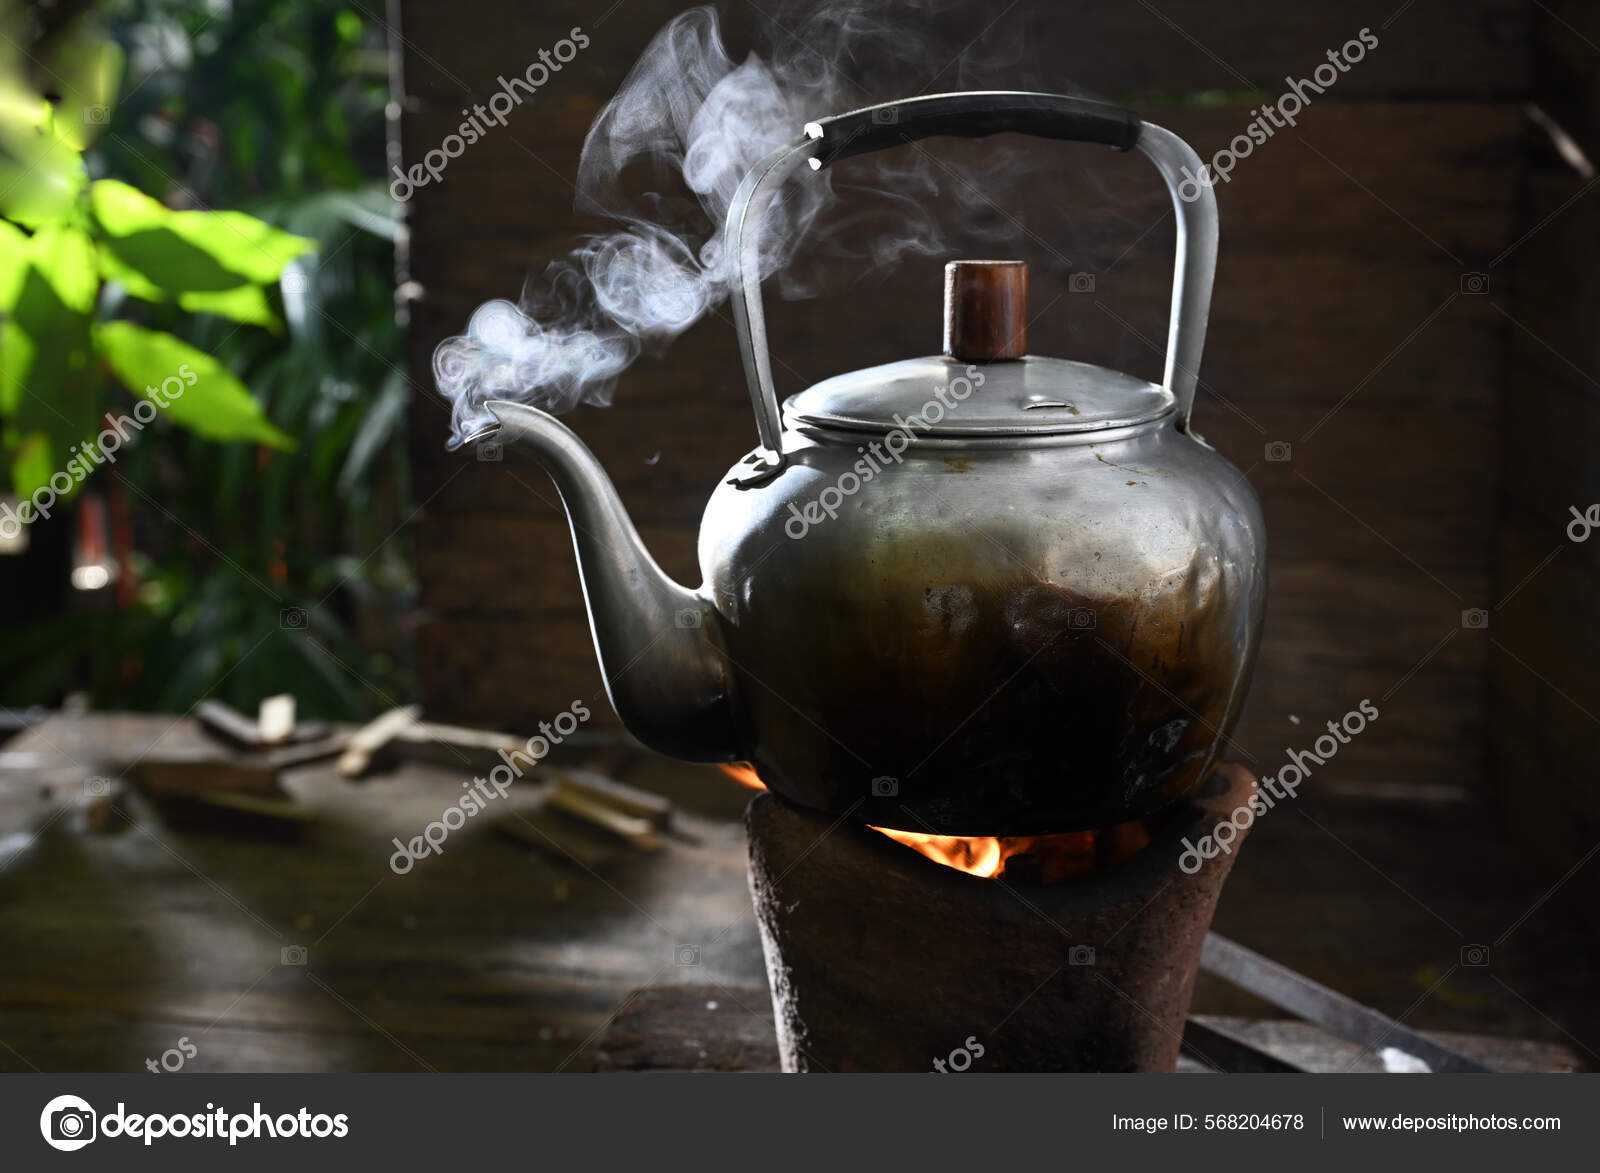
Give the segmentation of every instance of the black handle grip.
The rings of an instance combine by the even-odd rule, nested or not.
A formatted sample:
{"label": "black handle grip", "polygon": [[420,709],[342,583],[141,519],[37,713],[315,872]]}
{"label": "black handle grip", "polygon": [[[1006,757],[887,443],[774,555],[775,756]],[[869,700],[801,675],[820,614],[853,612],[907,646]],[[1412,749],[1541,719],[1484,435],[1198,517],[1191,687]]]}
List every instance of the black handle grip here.
{"label": "black handle grip", "polygon": [[806,135],[821,143],[812,164],[819,169],[841,159],[936,136],[981,137],[1004,132],[1018,132],[1051,139],[1096,142],[1125,152],[1135,144],[1143,122],[1134,112],[1102,102],[1056,94],[1003,91],[972,91],[913,98],[867,107],[806,124]]}

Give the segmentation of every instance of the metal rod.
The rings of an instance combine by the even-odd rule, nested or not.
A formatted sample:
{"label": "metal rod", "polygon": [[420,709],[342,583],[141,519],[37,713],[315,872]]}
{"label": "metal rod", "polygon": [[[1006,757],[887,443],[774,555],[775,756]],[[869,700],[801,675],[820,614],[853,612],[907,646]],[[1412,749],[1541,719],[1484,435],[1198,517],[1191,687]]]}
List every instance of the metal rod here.
{"label": "metal rod", "polygon": [[1486,1073],[1490,1068],[1407,1027],[1393,1019],[1213,932],[1207,934],[1202,951],[1201,969],[1223,979],[1342,1038],[1372,1051],[1388,1045],[1423,1060],[1434,1073]]}
{"label": "metal rod", "polygon": [[1189,1016],[1185,1024],[1182,1043],[1183,1052],[1209,1067],[1218,1068],[1225,1073],[1305,1073],[1305,1069],[1271,1054],[1222,1024],[1214,1022],[1206,1023]]}

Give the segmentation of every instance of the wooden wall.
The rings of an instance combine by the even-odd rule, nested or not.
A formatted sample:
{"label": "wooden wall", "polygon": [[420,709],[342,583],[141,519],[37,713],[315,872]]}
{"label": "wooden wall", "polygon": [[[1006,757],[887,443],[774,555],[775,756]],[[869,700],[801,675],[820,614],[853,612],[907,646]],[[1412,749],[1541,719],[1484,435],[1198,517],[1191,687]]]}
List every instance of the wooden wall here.
{"label": "wooden wall", "polygon": [[[1132,105],[1211,155],[1251,121],[1250,110],[1370,23],[1381,44],[1288,129],[1254,152],[1221,190],[1222,252],[1197,427],[1250,477],[1264,501],[1271,538],[1269,618],[1256,681],[1239,740],[1266,771],[1366,697],[1383,715],[1340,759],[1340,777],[1387,784],[1483,782],[1490,654],[1499,627],[1463,627],[1463,611],[1495,608],[1506,574],[1495,563],[1504,380],[1515,335],[1495,257],[1532,223],[1520,197],[1531,137],[1521,106],[1529,86],[1530,6],[1510,0],[1418,0],[1360,17],[1333,0],[1293,5],[1166,0],[1159,5],[1021,2],[963,55],[996,14],[992,4],[958,4],[939,18],[923,76],[880,77],[858,62],[852,105],[918,91],[947,60],[938,87],[1081,88]],[[543,473],[513,459],[485,464],[442,450],[448,422],[428,377],[430,350],[487,298],[516,295],[524,278],[597,226],[570,211],[583,132],[649,39],[681,4],[628,0],[623,5],[397,0],[407,94],[398,141],[412,161],[454,129],[461,110],[579,24],[592,44],[504,128],[493,131],[410,202],[411,368],[417,392],[409,421],[419,510],[412,529],[428,620],[418,635],[426,705],[439,715],[516,729],[600,691],[563,519]],[[1058,300],[1033,330],[1032,349],[1159,376],[1173,240],[1165,196],[1144,160],[1076,146],[1000,142],[1038,168],[1034,178],[985,193],[1029,227],[1009,251],[1034,265],[1034,309]],[[660,563],[683,581],[698,582],[693,541],[700,508],[719,475],[754,442],[732,327],[721,312],[623,376],[613,408],[578,410],[568,419],[610,469]],[[828,297],[768,306],[781,393],[833,373],[937,349],[940,266],[973,245],[974,214],[946,203],[952,251],[862,278],[859,262],[821,258]],[[725,4],[730,42],[747,43],[754,5]],[[949,144],[948,159],[992,167],[995,145]],[[984,63],[985,47],[1020,32],[1020,63]],[[1553,369],[1552,398],[1584,393],[1585,383]],[[1491,294],[1463,293],[1463,273],[1490,271]],[[1094,293],[1065,293],[1070,271],[1096,273]],[[1290,444],[1290,461],[1265,459],[1273,442]],[[1511,561],[1524,557],[1502,530],[1498,546]],[[1577,573],[1577,557],[1549,574]]]}
{"label": "wooden wall", "polygon": [[[1574,902],[1600,924],[1600,865],[1591,861],[1600,835],[1600,565],[1600,530],[1581,543],[1567,534],[1574,507],[1582,514],[1600,501],[1600,279],[1594,261],[1600,231],[1599,177],[1585,175],[1546,140],[1531,155],[1517,220],[1523,232],[1534,230],[1502,264],[1511,287],[1493,302],[1505,319],[1510,363],[1499,426],[1503,438],[1495,613],[1490,665],[1490,701],[1485,724],[1498,803],[1521,842],[1556,877],[1589,859],[1574,875]],[[1538,8],[1534,29],[1534,99],[1595,163],[1600,155],[1600,5],[1560,1]]]}

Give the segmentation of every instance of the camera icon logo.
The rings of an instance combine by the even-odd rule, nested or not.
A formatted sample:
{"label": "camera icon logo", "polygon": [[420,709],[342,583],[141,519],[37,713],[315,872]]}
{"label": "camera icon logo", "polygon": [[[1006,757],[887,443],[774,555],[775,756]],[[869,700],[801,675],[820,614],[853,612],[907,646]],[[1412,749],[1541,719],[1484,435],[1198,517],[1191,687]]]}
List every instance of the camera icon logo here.
{"label": "camera icon logo", "polygon": [[86,797],[93,798],[100,798],[107,797],[111,792],[111,779],[103,776],[92,776],[84,780],[84,792]]}
{"label": "camera icon logo", "polygon": [[282,947],[280,954],[280,964],[287,966],[306,966],[308,958],[308,951],[306,947],[298,945]]}
{"label": "camera icon logo", "polygon": [[97,1114],[87,1102],[75,1095],[62,1095],[49,1100],[40,1116],[40,1132],[48,1145],[60,1151],[77,1151],[97,1139]]}
{"label": "camera icon logo", "polygon": [[697,628],[701,626],[701,612],[697,609],[683,609],[677,611],[675,615],[675,625],[679,628]]}
{"label": "camera icon logo", "polygon": [[675,964],[679,966],[698,966],[701,962],[701,951],[699,945],[679,945],[675,951]]}
{"label": "camera icon logo", "polygon": [[1487,967],[1490,962],[1490,950],[1488,946],[1484,945],[1469,944],[1462,947],[1460,956],[1462,967]]}
{"label": "camera icon logo", "polygon": [[1077,630],[1087,630],[1095,628],[1097,623],[1096,611],[1092,608],[1084,607],[1079,607],[1068,610],[1068,620],[1070,628]]}
{"label": "camera icon logo", "polygon": [[1292,445],[1285,441],[1275,441],[1266,443],[1265,450],[1265,459],[1269,462],[1284,463],[1292,460]]}
{"label": "camera icon logo", "polygon": [[1461,617],[1461,624],[1464,629],[1486,629],[1489,625],[1489,614],[1486,609],[1480,608],[1463,610]]}
{"label": "camera icon logo", "polygon": [[291,607],[280,610],[280,627],[285,630],[298,631],[306,630],[308,626],[308,614],[305,609],[297,607]]}
{"label": "camera icon logo", "polygon": [[871,119],[874,124],[883,125],[894,125],[898,123],[899,111],[897,106],[888,106],[874,109],[871,113]]}
{"label": "camera icon logo", "polygon": [[1069,275],[1068,284],[1068,290],[1072,293],[1093,293],[1096,289],[1096,275],[1088,272],[1075,272]]}
{"label": "camera icon logo", "polygon": [[280,278],[280,285],[285,294],[297,295],[305,293],[308,287],[307,277],[302,273],[291,268],[285,270]]}
{"label": "camera icon logo", "polygon": [[503,458],[503,452],[502,445],[496,440],[486,440],[478,443],[475,448],[476,459],[480,462],[501,462]]}
{"label": "camera icon logo", "polygon": [[897,778],[886,776],[880,776],[871,780],[871,795],[876,798],[893,797],[897,796],[899,791]]}
{"label": "camera icon logo", "polygon": [[1087,945],[1075,945],[1068,948],[1068,964],[1074,966],[1091,966],[1095,964],[1096,954],[1095,947]]}
{"label": "camera icon logo", "polygon": [[102,104],[95,104],[84,107],[83,117],[85,124],[100,125],[108,124],[110,117],[110,107]]}
{"label": "camera icon logo", "polygon": [[1487,273],[1477,272],[1467,272],[1460,275],[1459,292],[1464,295],[1483,295],[1490,292],[1490,278]]}

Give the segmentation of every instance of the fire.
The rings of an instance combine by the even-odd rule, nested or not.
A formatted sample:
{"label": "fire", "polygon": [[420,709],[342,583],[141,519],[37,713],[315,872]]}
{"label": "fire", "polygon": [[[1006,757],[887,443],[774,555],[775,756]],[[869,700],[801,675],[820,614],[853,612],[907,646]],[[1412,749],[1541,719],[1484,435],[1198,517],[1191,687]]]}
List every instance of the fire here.
{"label": "fire", "polygon": [[1006,858],[1017,853],[1017,844],[1026,845],[1030,840],[989,837],[962,837],[919,833],[868,825],[875,830],[939,863],[976,876],[990,878],[1002,875]]}
{"label": "fire", "polygon": [[747,763],[730,763],[719,765],[719,769],[740,785],[754,790],[766,790],[765,786],[752,766]]}
{"label": "fire", "polygon": [[997,879],[1017,871],[1034,881],[1050,883],[1085,874],[1104,863],[1105,847],[1100,834],[1094,831],[1018,837],[967,837],[926,834],[873,826],[875,830],[920,853],[930,860],[975,876]]}
{"label": "fire", "polygon": [[[968,837],[919,833],[871,825],[870,828],[916,851],[932,861],[978,877],[997,878],[1007,874],[1008,861],[1016,860],[1017,866],[1036,879],[1051,882],[1092,871],[1097,862],[1096,832],[1082,832],[1038,836],[1000,837],[986,836]],[[722,764],[719,768],[741,786],[759,790],[767,789],[757,773],[749,763]]]}

